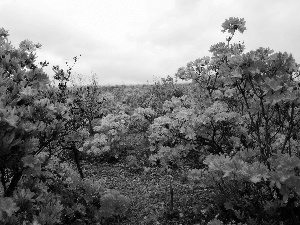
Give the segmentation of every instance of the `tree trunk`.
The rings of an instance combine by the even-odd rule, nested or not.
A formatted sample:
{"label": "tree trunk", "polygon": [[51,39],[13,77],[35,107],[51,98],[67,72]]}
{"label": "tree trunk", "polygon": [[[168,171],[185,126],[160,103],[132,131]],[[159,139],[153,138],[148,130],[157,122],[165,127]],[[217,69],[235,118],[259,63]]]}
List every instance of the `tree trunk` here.
{"label": "tree trunk", "polygon": [[19,182],[21,178],[23,173],[23,169],[15,173],[9,185],[4,193],[4,197],[9,197],[13,196],[13,193],[16,189]]}
{"label": "tree trunk", "polygon": [[74,160],[78,171],[81,178],[82,178],[83,180],[84,176],[80,163],[79,155],[79,151],[73,143],[71,150],[72,149],[74,156]]}

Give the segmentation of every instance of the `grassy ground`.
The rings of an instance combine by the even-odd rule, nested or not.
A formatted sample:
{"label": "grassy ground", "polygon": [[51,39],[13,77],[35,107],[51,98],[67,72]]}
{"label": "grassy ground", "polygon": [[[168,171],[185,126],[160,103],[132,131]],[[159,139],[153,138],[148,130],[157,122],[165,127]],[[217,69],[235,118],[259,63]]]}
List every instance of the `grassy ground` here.
{"label": "grassy ground", "polygon": [[[147,172],[142,171],[134,171],[120,163],[118,164],[99,164],[91,166],[93,168],[85,168],[89,171],[94,171],[94,174],[101,179],[105,180],[105,187],[108,188],[117,190],[131,199],[131,204],[126,217],[119,220],[120,221],[109,222],[109,224],[143,225],[162,224],[180,224],[184,225],[193,224],[203,224],[203,216],[200,211],[206,206],[205,191],[201,188],[196,188],[186,182],[180,173],[174,171],[171,173],[167,173],[159,169],[154,168]],[[170,210],[171,203],[170,186],[172,186],[174,195],[173,207],[173,211]]]}

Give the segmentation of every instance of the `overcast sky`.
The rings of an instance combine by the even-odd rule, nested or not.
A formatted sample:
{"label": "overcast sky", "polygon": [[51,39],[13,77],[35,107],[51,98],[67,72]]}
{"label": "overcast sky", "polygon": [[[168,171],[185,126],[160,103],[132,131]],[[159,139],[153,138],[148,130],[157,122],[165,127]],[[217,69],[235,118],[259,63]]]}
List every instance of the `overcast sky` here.
{"label": "overcast sky", "polygon": [[211,45],[225,40],[226,35],[221,32],[221,24],[229,17],[245,18],[247,30],[241,35],[236,35],[233,41],[245,41],[246,50],[254,50],[259,47],[269,47],[277,51],[286,51],[293,54],[297,62],[300,63],[300,0],[46,0],[0,0],[0,26],[10,31],[9,40],[17,47],[20,42],[25,39],[42,44],[42,49],[38,51],[39,61],[46,60],[50,62],[49,68],[45,71],[53,77],[52,65],[61,65],[64,69],[66,60],[71,62],[74,56],[82,55],[74,68],[74,72],[88,78],[92,73],[96,73],[100,84],[141,84],[153,81],[153,77],[164,77],[175,74],[178,68],[191,61],[209,54],[208,50]]}

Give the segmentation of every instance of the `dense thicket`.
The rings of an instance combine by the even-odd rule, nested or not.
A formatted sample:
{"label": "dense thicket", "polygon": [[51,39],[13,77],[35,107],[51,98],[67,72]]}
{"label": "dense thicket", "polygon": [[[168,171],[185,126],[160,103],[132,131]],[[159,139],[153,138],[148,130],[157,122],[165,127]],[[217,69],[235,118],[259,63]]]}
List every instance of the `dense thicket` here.
{"label": "dense thicket", "polygon": [[[169,173],[180,170],[191,187],[203,187],[210,204],[194,205],[199,209],[189,215],[201,215],[201,224],[300,224],[299,196],[300,192],[299,168],[300,164],[299,153],[299,66],[291,55],[286,53],[275,53],[267,47],[244,53],[245,47],[243,43],[231,43],[236,31],[243,33],[246,29],[244,19],[230,18],[222,24],[223,31],[228,33],[226,40],[210,47],[211,56],[197,59],[178,69],[176,78],[169,77],[149,86],[101,87],[95,80],[89,85],[69,84],[73,65],[65,71],[58,66],[52,67],[59,87],[51,86],[48,77],[43,71],[43,67],[48,66],[47,62],[36,63],[36,50],[42,46],[25,39],[16,50],[8,40],[8,31],[0,29],[0,138],[0,221],[4,224],[108,224],[126,217],[126,213],[130,208],[130,198],[115,190],[104,188],[104,180],[93,175],[92,164],[123,162],[131,172],[144,174],[158,167]],[[189,213],[173,210],[173,188],[170,182],[170,205],[166,217],[184,221],[184,216]],[[178,84],[177,79],[191,81],[187,84]]]}

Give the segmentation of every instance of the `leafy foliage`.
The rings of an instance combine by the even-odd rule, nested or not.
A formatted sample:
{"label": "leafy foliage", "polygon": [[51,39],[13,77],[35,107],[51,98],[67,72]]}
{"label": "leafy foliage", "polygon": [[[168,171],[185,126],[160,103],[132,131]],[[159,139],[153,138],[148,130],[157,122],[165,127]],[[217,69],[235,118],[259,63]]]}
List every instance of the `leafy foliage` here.
{"label": "leafy foliage", "polygon": [[[227,39],[227,44],[223,42],[212,46],[210,50],[212,57],[205,57],[188,64],[186,68],[179,68],[177,75],[183,79],[190,79],[207,90],[207,94],[214,102],[206,108],[215,121],[213,123],[221,121],[227,123],[230,129],[225,132],[230,133],[232,125],[234,125],[234,132],[227,138],[232,142],[224,144],[214,137],[209,140],[215,140],[222,149],[227,145],[227,151],[211,152],[204,161],[209,171],[213,172],[216,184],[223,184],[215,196],[215,206],[220,207],[217,212],[222,213],[224,221],[229,222],[233,217],[236,222],[248,222],[251,218],[256,220],[252,224],[270,224],[274,221],[298,223],[299,219],[297,215],[299,194],[297,182],[299,178],[298,170],[299,166],[298,140],[297,136],[298,130],[298,115],[299,101],[298,84],[299,68],[292,56],[285,53],[275,53],[266,47],[244,54],[244,44],[230,44],[231,39],[237,30],[243,33],[245,23],[243,19],[231,18],[222,25],[223,32],[227,32],[231,35]],[[207,132],[213,131],[216,135],[222,128],[214,125]],[[253,199],[255,189],[261,192],[261,200]],[[202,121],[211,123],[203,112]],[[223,195],[231,196],[231,200],[221,200]],[[227,189],[226,184],[233,181],[234,185]],[[233,215],[225,214],[232,211]],[[256,212],[255,207],[261,210]]]}
{"label": "leafy foliage", "polygon": [[[0,28],[0,209],[0,222],[7,224],[87,224],[108,223],[126,216],[131,199],[115,190],[104,188],[106,179],[98,179],[87,170],[92,162],[115,161],[124,162],[131,172],[144,170],[143,176],[152,176],[151,171],[157,164],[168,173],[181,170],[189,188],[197,187],[206,190],[209,202],[206,208],[196,205],[191,215],[197,215],[210,224],[300,224],[299,136],[300,122],[299,66],[289,53],[274,53],[269,47],[246,52],[244,43],[231,43],[236,31],[243,33],[246,29],[244,19],[230,17],[222,25],[222,32],[227,33],[226,41],[210,46],[211,55],[197,59],[178,69],[175,79],[169,77],[144,88],[112,87],[99,87],[94,79],[92,85],[67,87],[73,67],[68,65],[66,72],[58,66],[52,67],[59,87],[51,86],[48,77],[42,69],[49,64],[43,61],[37,67],[35,51],[42,46],[27,40],[22,41],[16,50],[8,40],[8,31]],[[164,213],[165,207],[153,210],[143,223],[158,223],[163,218],[181,220],[187,212],[181,209],[177,211],[173,210],[173,187],[170,182],[171,197],[170,212]],[[177,78],[192,82],[184,86],[177,83]],[[74,65],[79,57],[74,57]]]}
{"label": "leafy foliage", "polygon": [[[88,121],[94,120],[99,112],[89,111],[95,106],[89,105],[95,98],[92,92],[86,102],[74,101],[69,95],[66,84],[71,74],[72,66],[65,72],[57,66],[52,68],[56,73],[55,79],[59,80],[59,88],[52,87],[47,76],[43,71],[43,67],[49,64],[45,62],[40,62],[40,69],[35,63],[36,56],[35,51],[42,46],[28,40],[22,41],[16,50],[8,40],[8,32],[1,27],[0,32],[0,93],[0,135],[1,139],[0,146],[0,222],[7,224],[60,224],[67,221],[75,221],[68,217],[67,211],[85,216],[90,213],[96,221],[95,212],[100,210],[100,200],[105,194],[101,184],[87,178],[83,180],[83,172],[79,160],[78,147],[86,137],[85,124],[79,123],[83,115]],[[121,202],[121,206],[116,203],[117,211],[110,216],[123,215],[126,211],[125,196],[119,194],[115,199]],[[63,157],[67,155],[70,150],[74,153],[74,160],[80,176],[75,176],[76,172],[72,168],[70,161]],[[68,205],[68,197],[77,199],[72,206]],[[80,114],[74,111],[75,106],[85,110]],[[101,209],[105,211],[106,207],[104,203]],[[64,163],[59,159],[64,158]],[[75,63],[78,57],[74,57]]]}

